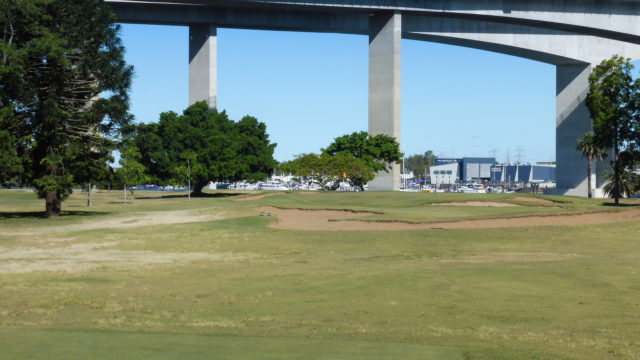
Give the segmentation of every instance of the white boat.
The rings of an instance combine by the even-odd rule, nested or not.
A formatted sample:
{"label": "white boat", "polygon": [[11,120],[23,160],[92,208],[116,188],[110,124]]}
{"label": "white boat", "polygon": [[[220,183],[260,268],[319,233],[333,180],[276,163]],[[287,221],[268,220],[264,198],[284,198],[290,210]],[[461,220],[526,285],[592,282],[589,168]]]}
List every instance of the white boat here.
{"label": "white boat", "polygon": [[285,191],[290,190],[287,184],[285,183],[270,181],[266,181],[268,182],[262,182],[258,183],[258,190],[266,190]]}
{"label": "white boat", "polygon": [[234,189],[237,190],[256,190],[258,189],[258,185],[257,184],[253,184],[247,183],[241,182],[243,183],[236,183]]}

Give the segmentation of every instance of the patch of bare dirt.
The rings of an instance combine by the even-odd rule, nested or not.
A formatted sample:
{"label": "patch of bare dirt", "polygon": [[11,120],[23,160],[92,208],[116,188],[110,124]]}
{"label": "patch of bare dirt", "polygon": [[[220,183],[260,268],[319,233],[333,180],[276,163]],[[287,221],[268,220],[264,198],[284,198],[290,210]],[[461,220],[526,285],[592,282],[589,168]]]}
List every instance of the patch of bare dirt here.
{"label": "patch of bare dirt", "polygon": [[131,250],[127,251],[112,248],[120,243],[117,242],[108,242],[104,243],[84,243],[52,248],[30,247],[0,248],[0,273],[28,273],[38,271],[69,272],[80,272],[102,267],[133,268],[143,266],[152,266],[164,264],[180,264],[198,261],[235,261],[247,259],[252,256],[227,253],[212,253],[194,252],[186,253],[168,252],[162,253],[150,251]]}
{"label": "patch of bare dirt", "polygon": [[191,211],[163,211],[161,212],[139,213],[132,214],[125,217],[97,218],[93,218],[85,222],[72,224],[54,224],[50,226],[44,226],[40,228],[33,228],[25,230],[12,230],[5,235],[39,235],[55,233],[101,229],[107,228],[112,229],[128,228],[135,227],[157,225],[177,224],[220,220],[225,217],[217,214],[195,214]]}
{"label": "patch of bare dirt", "polygon": [[481,207],[515,207],[520,205],[509,203],[500,202],[482,201],[466,201],[462,202],[448,202],[434,203],[431,205],[452,206],[460,206]]}
{"label": "patch of bare dirt", "polygon": [[508,218],[466,220],[451,222],[425,223],[418,224],[399,222],[384,222],[349,220],[349,218],[369,214],[361,212],[331,210],[316,210],[282,209],[271,207],[261,207],[260,211],[269,213],[278,218],[268,226],[274,228],[296,230],[326,230],[330,231],[351,230],[366,230],[383,231],[429,229],[474,229],[549,226],[563,226],[590,225],[619,222],[640,221],[640,209],[634,209],[623,211],[568,215],[546,216],[531,216]]}
{"label": "patch of bare dirt", "polygon": [[283,193],[280,192],[275,192],[273,193],[265,194],[251,195],[247,196],[243,196],[231,199],[233,201],[237,201],[241,202],[248,201],[252,201],[259,200],[267,196],[279,195]]}

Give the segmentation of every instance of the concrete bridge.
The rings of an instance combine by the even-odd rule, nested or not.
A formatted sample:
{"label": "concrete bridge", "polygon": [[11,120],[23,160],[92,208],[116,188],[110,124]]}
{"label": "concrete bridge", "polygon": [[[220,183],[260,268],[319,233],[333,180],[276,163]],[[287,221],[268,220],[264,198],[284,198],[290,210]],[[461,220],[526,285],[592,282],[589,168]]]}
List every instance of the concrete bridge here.
{"label": "concrete bridge", "polygon": [[[588,77],[593,66],[615,54],[635,60],[640,58],[640,0],[298,0],[168,0],[126,1],[107,0],[121,22],[130,23],[189,25],[189,103],[207,99],[211,107],[216,107],[216,55],[218,27],[358,34],[369,36],[369,133],[374,134],[387,134],[400,139],[401,38],[463,46],[507,54],[556,65],[556,129],[557,193],[587,196],[587,162],[575,149],[577,138],[592,128],[589,113],[584,103],[588,90]],[[399,168],[395,167],[389,174],[381,174],[370,185],[370,189],[399,189]],[[598,189],[603,186],[602,172],[609,168],[607,159],[595,165],[594,183]]]}

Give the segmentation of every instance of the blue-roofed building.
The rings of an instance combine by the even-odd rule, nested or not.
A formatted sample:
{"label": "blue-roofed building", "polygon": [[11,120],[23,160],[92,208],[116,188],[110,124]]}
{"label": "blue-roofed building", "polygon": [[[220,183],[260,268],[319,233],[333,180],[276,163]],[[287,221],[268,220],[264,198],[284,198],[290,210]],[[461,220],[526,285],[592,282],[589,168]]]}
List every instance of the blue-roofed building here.
{"label": "blue-roofed building", "polygon": [[499,165],[491,167],[491,171],[493,175],[491,181],[495,182],[516,183],[514,182],[527,183],[555,182],[555,166],[545,165]]}
{"label": "blue-roofed building", "polygon": [[461,159],[462,161],[462,176],[461,180],[465,181],[478,180],[491,180],[491,167],[495,165],[495,158],[466,157],[465,157]]}
{"label": "blue-roofed building", "polygon": [[[544,165],[495,165],[495,158],[489,157],[465,157],[463,158],[436,158],[431,173],[432,183],[435,183],[434,179],[437,179],[438,183],[454,183],[450,175],[455,175],[455,182],[478,181],[488,181],[496,183],[540,183],[545,182],[550,183],[555,182],[555,165],[546,164]],[[447,176],[443,177],[443,171]]]}
{"label": "blue-roofed building", "polygon": [[[453,170],[453,174],[457,174],[454,182],[462,181],[483,180],[491,180],[491,168],[495,163],[495,158],[463,157],[465,158],[435,158],[433,169],[431,176],[433,181],[435,175],[441,175],[440,171],[445,170],[448,172]],[[456,169],[451,168],[452,164],[457,164]]]}
{"label": "blue-roofed building", "polygon": [[536,165],[533,169],[532,177],[533,181],[539,181],[548,182],[555,181],[556,177],[556,170],[555,166],[542,166]]}

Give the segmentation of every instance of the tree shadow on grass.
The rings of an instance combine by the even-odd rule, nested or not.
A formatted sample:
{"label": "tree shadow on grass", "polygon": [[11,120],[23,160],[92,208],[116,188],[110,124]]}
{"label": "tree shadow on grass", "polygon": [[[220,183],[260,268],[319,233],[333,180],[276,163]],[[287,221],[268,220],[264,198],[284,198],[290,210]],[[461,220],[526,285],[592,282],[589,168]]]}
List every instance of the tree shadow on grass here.
{"label": "tree shadow on grass", "polygon": [[[24,212],[0,212],[0,220],[15,219],[28,219],[47,218],[45,211],[32,211],[28,212],[26,211]],[[59,217],[78,216],[88,216],[105,215],[108,214],[104,212],[84,211],[63,211]]]}
{"label": "tree shadow on grass", "polygon": [[[220,198],[233,197],[243,195],[247,195],[242,193],[225,193],[218,192],[214,193],[202,193],[198,194],[192,193],[190,198],[202,198],[200,199],[209,198]],[[174,194],[158,196],[137,196],[133,199],[138,200],[148,200],[161,199],[184,198],[188,198],[188,194]]]}
{"label": "tree shadow on grass", "polygon": [[600,205],[604,206],[611,207],[628,208],[633,207],[640,207],[640,203],[635,204],[625,203],[620,203],[619,205],[615,205],[615,203],[613,202],[604,202]]}

